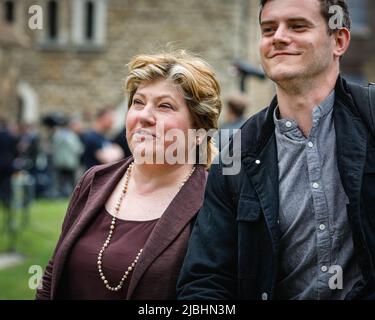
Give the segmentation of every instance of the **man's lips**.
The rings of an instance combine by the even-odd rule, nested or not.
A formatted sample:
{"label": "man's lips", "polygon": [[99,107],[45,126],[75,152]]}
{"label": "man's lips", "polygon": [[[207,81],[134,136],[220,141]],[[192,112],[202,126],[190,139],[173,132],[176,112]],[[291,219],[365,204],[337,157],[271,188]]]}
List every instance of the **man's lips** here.
{"label": "man's lips", "polygon": [[299,55],[298,53],[282,52],[278,52],[273,54],[270,56],[271,59],[276,57],[279,56],[295,56]]}

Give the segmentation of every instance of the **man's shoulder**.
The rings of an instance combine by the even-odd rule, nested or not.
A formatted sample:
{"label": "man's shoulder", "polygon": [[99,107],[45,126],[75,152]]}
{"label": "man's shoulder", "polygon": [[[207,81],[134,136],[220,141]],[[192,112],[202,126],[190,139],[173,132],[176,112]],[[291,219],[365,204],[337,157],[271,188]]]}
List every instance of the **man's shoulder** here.
{"label": "man's shoulder", "polygon": [[263,146],[263,141],[265,137],[269,137],[269,133],[274,130],[274,126],[272,117],[270,118],[271,113],[275,106],[272,103],[270,106],[263,109],[252,116],[244,123],[238,131],[234,133],[230,143],[225,146],[221,152],[222,157],[230,157],[230,155],[234,155],[236,157],[242,157],[242,153],[255,153],[259,147]]}
{"label": "man's shoulder", "polygon": [[248,148],[252,145],[258,144],[261,137],[265,132],[265,130],[269,129],[273,130],[273,119],[270,120],[270,111],[272,114],[272,107],[268,106],[250,117],[242,126],[240,131],[241,137],[242,145]]}
{"label": "man's shoulder", "polygon": [[263,108],[262,110],[253,115],[247,120],[244,123],[241,128],[243,130],[256,130],[260,129],[266,121],[267,119],[268,112],[270,109],[269,105],[268,107]]}

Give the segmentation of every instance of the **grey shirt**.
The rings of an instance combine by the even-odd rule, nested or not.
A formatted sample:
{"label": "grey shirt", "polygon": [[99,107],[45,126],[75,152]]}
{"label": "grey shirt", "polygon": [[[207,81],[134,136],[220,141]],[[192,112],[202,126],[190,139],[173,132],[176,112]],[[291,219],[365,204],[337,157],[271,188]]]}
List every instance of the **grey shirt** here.
{"label": "grey shirt", "polygon": [[334,91],[320,105],[315,107],[312,114],[313,125],[308,138],[303,135],[295,121],[288,119],[279,119],[279,109],[275,110],[274,118],[278,155],[279,179],[279,197],[280,201],[279,216],[279,222],[282,234],[281,241],[279,276],[276,294],[278,299],[343,299],[346,295],[361,278],[359,267],[354,255],[352,235],[347,215],[346,205],[348,200],[342,185],[337,165],[336,140],[333,117]]}

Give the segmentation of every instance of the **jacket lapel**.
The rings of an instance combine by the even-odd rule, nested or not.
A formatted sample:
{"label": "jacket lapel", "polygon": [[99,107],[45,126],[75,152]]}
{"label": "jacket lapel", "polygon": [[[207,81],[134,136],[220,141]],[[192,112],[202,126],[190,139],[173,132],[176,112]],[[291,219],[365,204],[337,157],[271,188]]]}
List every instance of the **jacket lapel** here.
{"label": "jacket lapel", "polygon": [[275,128],[273,117],[274,111],[277,105],[277,98],[275,97],[271,103],[267,111],[259,121],[259,129],[254,133],[254,126],[243,127],[241,143],[244,148],[242,155],[242,162],[244,169],[253,185],[259,198],[260,203],[271,238],[275,252],[277,252],[279,244],[280,230],[278,225],[279,205],[279,182],[277,146],[274,130]]}
{"label": "jacket lapel", "polygon": [[361,118],[352,101],[345,91],[343,79],[339,78],[336,88],[337,97],[335,102],[333,114],[336,134],[336,138],[338,166],[343,186],[349,199],[349,206],[354,209],[360,207],[360,197],[362,182],[362,178],[366,159],[367,149],[368,131]]}
{"label": "jacket lapel", "polygon": [[121,162],[114,166],[113,165],[99,170],[95,173],[91,183],[89,194],[83,209],[62,242],[54,258],[54,264],[52,276],[51,293],[51,299],[55,297],[57,287],[56,286],[59,282],[67,256],[78,237],[98,213],[110,195],[113,190],[124,174],[128,166],[132,162],[132,158]]}
{"label": "jacket lapel", "polygon": [[272,134],[266,145],[258,155],[254,156],[248,156],[243,160],[244,168],[252,182],[258,196],[268,229],[270,233],[275,252],[278,251],[280,231],[277,221],[278,221],[279,203],[279,188],[278,190],[279,182],[278,175],[277,148],[274,134]]}
{"label": "jacket lapel", "polygon": [[127,295],[127,299],[130,299],[143,275],[150,266],[161,253],[178,237],[181,232],[196,214],[202,205],[204,196],[204,191],[206,180],[206,176],[205,169],[201,166],[197,166],[195,171],[167,208],[159,220],[147,241],[133,272],[129,286]]}

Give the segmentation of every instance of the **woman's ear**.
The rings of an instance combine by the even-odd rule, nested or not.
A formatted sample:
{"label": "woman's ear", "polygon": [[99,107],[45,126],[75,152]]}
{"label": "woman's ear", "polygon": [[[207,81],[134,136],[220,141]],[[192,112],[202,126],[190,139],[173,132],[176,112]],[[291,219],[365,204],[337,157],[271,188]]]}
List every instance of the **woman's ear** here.
{"label": "woman's ear", "polygon": [[196,144],[197,146],[201,145],[204,140],[206,137],[207,132],[203,129],[204,130],[199,129],[198,131],[197,129],[196,136]]}
{"label": "woman's ear", "polygon": [[344,55],[348,48],[350,43],[351,37],[350,31],[346,28],[342,28],[340,29],[334,33],[334,38],[335,42],[334,47],[334,55],[339,58],[340,58]]}

